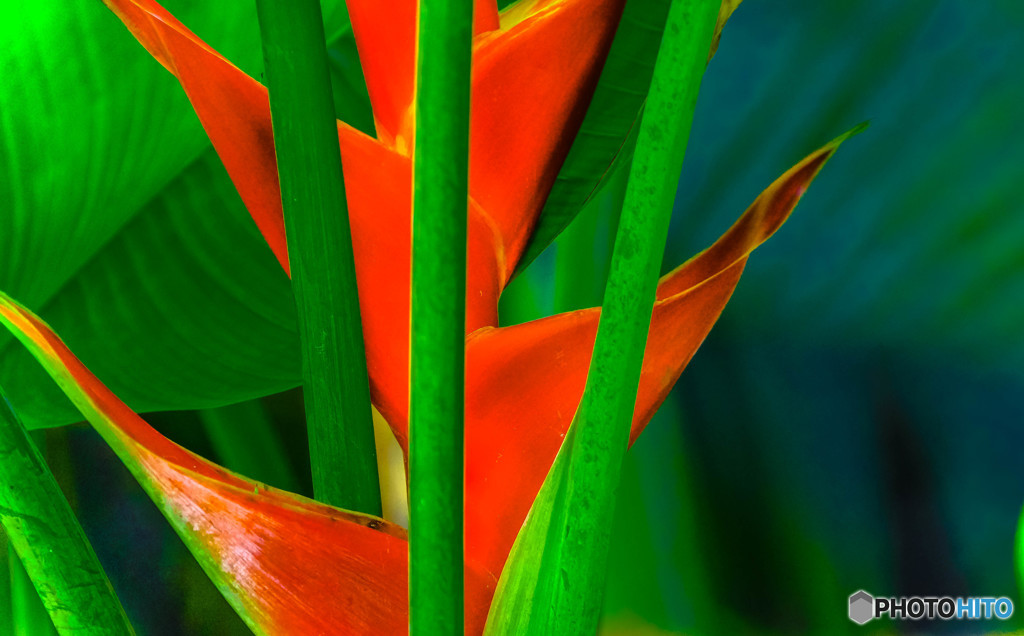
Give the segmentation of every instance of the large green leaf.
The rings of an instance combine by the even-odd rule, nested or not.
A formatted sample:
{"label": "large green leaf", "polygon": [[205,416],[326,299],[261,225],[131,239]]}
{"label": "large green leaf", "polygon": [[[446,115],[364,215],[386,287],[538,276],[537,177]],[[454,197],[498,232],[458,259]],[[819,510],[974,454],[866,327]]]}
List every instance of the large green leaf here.
{"label": "large green leaf", "polygon": [[[96,243],[78,259],[47,279],[49,286],[38,292],[12,280],[9,293],[24,298],[55,327],[62,331],[81,358],[137,411],[213,407],[289,388],[300,382],[293,298],[289,283],[259,235],[174,79],[142,50],[117,19],[100,6],[102,19],[111,18],[110,27],[128,38],[128,49],[143,56],[142,86],[148,71],[167,83],[168,94],[176,96],[195,137],[188,156],[172,165],[160,164],[160,181],[148,194],[121,198],[116,221],[95,213],[110,226],[103,234],[83,231],[74,244]],[[12,403],[29,428],[67,423],[79,419],[73,408],[11,339],[0,337],[0,379],[8,388]],[[364,129],[373,125],[343,5],[334,3],[326,7],[337,108],[345,119]],[[22,236],[11,254],[51,254],[53,259],[61,258],[60,244],[50,247],[45,236]],[[232,2],[224,20],[254,29],[253,7],[246,2]],[[123,100],[142,114],[170,117],[159,100],[124,95]],[[72,234],[76,217],[69,212],[53,215],[54,233]],[[44,277],[27,263],[11,268],[33,282]],[[74,153],[67,158],[69,170],[88,160]],[[44,204],[33,201],[24,208],[29,217]],[[249,53],[254,60],[260,52],[257,33]],[[0,221],[17,227],[15,215],[2,215]],[[97,188],[106,187],[105,174],[96,174]],[[108,153],[115,158],[121,146],[111,142]],[[144,164],[136,154],[118,161]],[[126,135],[123,121],[109,126]],[[23,114],[18,125],[29,126],[32,119]],[[133,131],[133,136],[146,139],[147,131]]]}
{"label": "large green leaf", "polygon": [[[47,299],[97,251],[130,217],[208,144],[191,108],[172,77],[152,60],[101,2],[7,3],[0,5],[0,177],[0,288],[35,306]],[[259,49],[256,30],[244,17],[251,9],[244,3],[199,4],[178,1],[169,3],[245,69],[258,72]]]}
{"label": "large green leaf", "polygon": [[[147,206],[49,301],[37,309],[95,373],[133,407],[148,410],[171,410],[186,404],[194,408],[210,407],[296,386],[300,377],[294,304],[288,280],[257,231],[211,147]],[[31,427],[79,420],[71,405],[31,362],[18,343],[8,341],[0,374],[15,407]]]}
{"label": "large green leaf", "polygon": [[[732,300],[732,312],[759,314],[749,336],[791,329],[807,340],[925,352],[940,346],[945,353],[1016,369],[1024,359],[1021,259],[1024,231],[1018,196],[1023,170],[1018,141],[1024,129],[1019,113],[1024,87],[1015,77],[1024,54],[1019,35],[1021,11],[949,0],[940,3],[924,0],[898,4],[845,2],[827,8],[808,0],[790,0],[788,8],[770,9],[746,3],[731,25],[737,42],[771,27],[774,35],[759,46],[760,59],[724,45],[714,66],[727,77],[752,72],[754,80],[741,86],[714,73],[704,98],[704,126],[695,132],[694,156],[703,169],[686,174],[677,207],[702,213],[680,215],[669,249],[678,259],[717,234],[750,195],[766,165],[792,157],[793,149],[824,130],[870,116],[873,126],[860,146],[844,157],[807,201],[822,212],[802,215],[768,247]],[[806,14],[808,20],[850,21],[864,36],[839,39],[821,32],[798,38],[786,15]],[[784,90],[782,86],[800,64],[807,80]]]}

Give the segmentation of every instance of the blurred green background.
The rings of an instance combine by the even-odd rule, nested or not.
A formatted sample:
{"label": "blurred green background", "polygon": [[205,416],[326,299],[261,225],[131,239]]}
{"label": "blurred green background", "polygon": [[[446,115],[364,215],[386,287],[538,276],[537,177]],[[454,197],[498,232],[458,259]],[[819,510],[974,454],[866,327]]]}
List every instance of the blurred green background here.
{"label": "blurred green background", "polygon": [[[864,119],[872,126],[845,145],[814,184],[786,227],[755,254],[730,305],[660,413],[630,454],[623,481],[606,607],[609,634],[921,632],[960,633],[1017,628],[1023,611],[1014,572],[1013,539],[1024,494],[1024,461],[1024,213],[1017,190],[1024,181],[1024,7],[1017,1],[747,0],[734,15],[705,77],[676,206],[665,272],[712,242],[772,180],[805,154]],[[205,224],[188,243],[159,224],[223,209],[239,230],[260,246],[232,190],[198,193],[207,173],[221,173],[179,89],[98,3],[30,10],[10,1],[3,6],[2,41],[25,44],[0,51],[1,208],[11,217],[31,219],[0,237],[0,285],[48,319],[101,377],[153,376],[189,362],[190,340],[173,330],[175,312],[200,312],[210,299],[235,288],[210,287],[206,251],[246,248]],[[47,449],[134,624],[141,634],[242,634],[244,629],[121,465],[91,431],[77,426],[46,432]],[[513,284],[502,306],[505,323],[599,302],[616,193],[614,182],[555,246]],[[852,625],[846,617],[847,596],[860,588],[878,595],[1009,595],[1019,607],[1010,622]],[[277,485],[291,479],[309,493],[300,397],[293,389],[223,415],[218,425],[245,437],[254,411],[268,414],[267,433],[287,450],[287,465],[251,475]],[[225,3],[216,16],[200,2],[164,3],[247,71],[259,73],[259,46],[250,2]],[[35,382],[6,337],[0,343],[0,375],[10,398],[27,412],[68,409],[54,394],[17,389]],[[150,369],[102,363],[104,349],[148,349],[117,322],[124,316],[149,327],[149,340],[174,343],[183,353]],[[199,453],[230,462],[198,412],[160,412],[146,418],[173,438]],[[268,251],[238,258],[268,281],[257,312],[273,325],[295,320],[273,307],[285,283]],[[186,282],[157,298],[138,282],[139,307],[113,302],[132,283],[107,274],[127,270],[148,281],[173,274]],[[223,346],[259,351],[294,370],[291,340],[255,340],[242,332]],[[342,34],[334,40],[335,84],[359,77]],[[339,90],[339,110],[366,127],[370,120]],[[208,326],[227,334],[237,317],[228,308]],[[41,113],[38,126],[17,126],[20,114]],[[75,223],[48,223],[52,210],[63,210]],[[8,633],[10,616],[0,611],[0,633]],[[80,37],[101,28],[99,44]],[[327,2],[328,31],[337,3]],[[288,373],[273,381],[289,387]]]}

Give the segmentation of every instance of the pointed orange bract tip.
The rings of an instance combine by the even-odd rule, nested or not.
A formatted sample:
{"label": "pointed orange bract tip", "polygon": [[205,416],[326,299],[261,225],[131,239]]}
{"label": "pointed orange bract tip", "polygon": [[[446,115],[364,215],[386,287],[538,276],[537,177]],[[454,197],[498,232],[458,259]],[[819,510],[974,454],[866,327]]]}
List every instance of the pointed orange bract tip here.
{"label": "pointed orange bract tip", "polygon": [[[299,496],[270,488],[226,470],[174,444],[145,423],[91,374],[44,322],[0,292],[0,321],[23,343],[113,449],[165,515],[223,595],[257,634],[375,633],[396,635],[407,631],[407,543],[405,530],[378,518],[339,510]],[[497,576],[470,563],[467,569],[467,628],[481,630]]]}
{"label": "pointed orange bract tip", "polygon": [[497,0],[475,0],[474,5],[474,34],[477,35],[491,31],[496,30],[500,28],[500,20]]}
{"label": "pointed orange bract tip", "polygon": [[415,83],[417,0],[392,0],[386,3],[375,0],[351,0],[346,3],[373,112],[378,139],[390,147],[409,155],[412,145],[412,134],[414,123],[412,107],[414,97]]}
{"label": "pointed orange bract tip", "polygon": [[716,53],[719,45],[723,29],[734,11],[735,11],[743,0],[722,0],[708,57],[709,61]]}
{"label": "pointed orange bract tip", "polygon": [[106,5],[120,18],[136,37],[180,82],[250,214],[286,272],[289,268],[268,98],[265,88],[214,51],[158,4],[150,0],[105,0]]}
{"label": "pointed orange bract tip", "polygon": [[505,258],[505,283],[510,278],[585,115],[612,42],[624,4],[623,0],[559,0],[514,5],[507,10],[516,20],[503,20],[503,30],[479,38],[474,55],[470,150],[470,193],[494,220],[502,236]]}

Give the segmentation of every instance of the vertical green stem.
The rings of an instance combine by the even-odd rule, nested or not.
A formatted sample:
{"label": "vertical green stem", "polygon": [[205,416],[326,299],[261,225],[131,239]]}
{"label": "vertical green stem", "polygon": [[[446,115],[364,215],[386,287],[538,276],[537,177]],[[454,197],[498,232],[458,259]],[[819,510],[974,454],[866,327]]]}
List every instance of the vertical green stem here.
{"label": "vertical green stem", "polygon": [[11,557],[11,568],[20,559],[58,632],[62,634],[134,634],[130,624],[93,550],[52,474],[0,390],[0,520],[17,555]]}
{"label": "vertical green stem", "polygon": [[304,392],[315,497],[329,504],[378,515],[381,509],[366,364],[350,230],[320,3],[316,0],[257,0],[282,196],[292,279],[297,303],[303,359]]}
{"label": "vertical green stem", "polygon": [[628,440],[657,282],[676,190],[700,84],[720,3],[716,0],[673,0],[663,37],[642,122],[613,253],[596,342],[584,394],[575,418],[566,484],[564,512],[560,519],[565,537],[560,558],[565,581],[551,616],[560,633],[594,633],[599,615],[594,604],[585,605],[583,600],[601,594],[618,479]]}
{"label": "vertical green stem", "polygon": [[410,447],[410,632],[413,636],[463,633],[463,453],[466,245],[472,8],[473,0],[433,0],[419,4],[412,267]]}

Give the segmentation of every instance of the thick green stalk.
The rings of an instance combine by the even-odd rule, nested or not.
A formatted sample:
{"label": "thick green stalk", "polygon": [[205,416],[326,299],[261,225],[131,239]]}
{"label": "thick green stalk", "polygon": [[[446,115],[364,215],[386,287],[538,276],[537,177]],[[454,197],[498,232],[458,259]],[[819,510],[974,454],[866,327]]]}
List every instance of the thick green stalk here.
{"label": "thick green stalk", "polygon": [[64,634],[134,634],[133,630],[91,546],[53,476],[0,390],[0,518],[9,539],[59,633]]}
{"label": "thick green stalk", "polygon": [[293,286],[296,298],[303,359],[303,381],[315,498],[332,505],[379,515],[381,507],[366,364],[350,230],[320,3],[316,0],[256,0],[268,84]]}
{"label": "thick green stalk", "polygon": [[572,634],[594,633],[597,629],[608,561],[608,551],[617,486],[627,445],[662,256],[676,188],[719,5],[719,0],[672,0],[642,121],[613,252],[600,322],[584,394],[568,435],[512,552],[488,619],[487,633]]}
{"label": "thick green stalk", "polygon": [[410,445],[410,633],[415,635],[463,633],[463,464],[465,312],[470,77],[473,0],[433,0],[419,4],[418,74],[417,78],[412,269]]}
{"label": "thick green stalk", "polygon": [[561,555],[567,593],[562,595],[554,609],[555,624],[593,633],[597,625],[597,612],[581,613],[581,599],[601,594],[618,478],[627,445],[659,272],[675,195],[704,68],[720,3],[716,0],[673,0],[667,21],[638,138],[602,306],[602,313],[585,391],[575,418],[563,518],[566,538]]}

